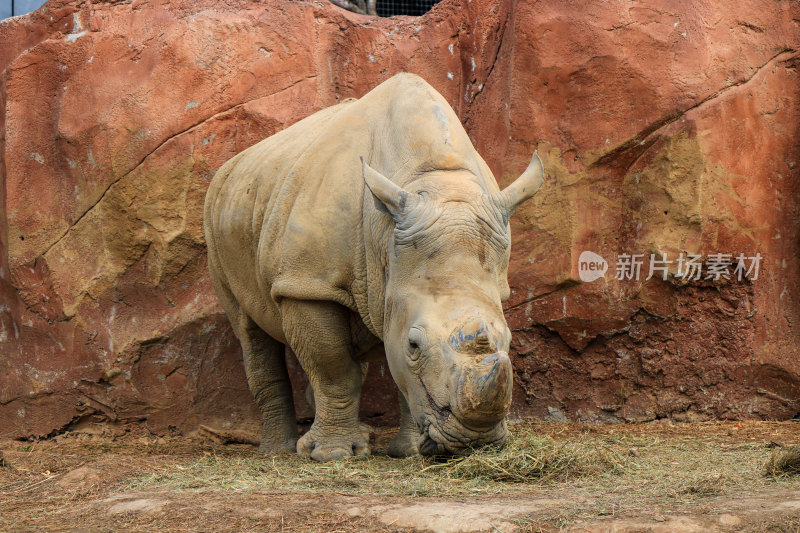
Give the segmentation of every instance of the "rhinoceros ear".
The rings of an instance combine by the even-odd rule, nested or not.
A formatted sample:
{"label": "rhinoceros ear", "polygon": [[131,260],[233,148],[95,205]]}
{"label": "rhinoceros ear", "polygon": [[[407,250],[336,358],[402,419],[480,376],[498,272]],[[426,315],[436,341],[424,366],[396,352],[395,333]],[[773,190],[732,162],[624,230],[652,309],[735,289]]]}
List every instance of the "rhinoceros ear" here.
{"label": "rhinoceros ear", "polygon": [[535,150],[533,156],[528,166],[521,176],[499,193],[493,194],[492,199],[493,203],[500,209],[507,221],[522,203],[532,197],[539,189],[543,183],[544,179],[544,168],[541,160]]}
{"label": "rhinoceros ear", "polygon": [[409,193],[391,181],[385,176],[368,165],[362,155],[361,159],[362,165],[362,176],[367,186],[370,190],[375,201],[376,208],[389,214],[396,220],[401,216],[407,204],[409,197]]}

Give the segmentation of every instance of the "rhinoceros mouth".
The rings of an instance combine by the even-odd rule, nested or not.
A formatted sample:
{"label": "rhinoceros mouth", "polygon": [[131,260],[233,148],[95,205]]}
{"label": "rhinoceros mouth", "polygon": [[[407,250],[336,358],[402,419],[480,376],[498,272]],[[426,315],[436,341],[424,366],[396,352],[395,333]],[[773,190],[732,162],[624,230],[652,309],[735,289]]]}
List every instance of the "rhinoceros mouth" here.
{"label": "rhinoceros mouth", "polygon": [[489,430],[480,431],[474,430],[457,420],[453,415],[440,423],[427,417],[423,427],[418,445],[419,454],[427,456],[442,455],[468,455],[477,448],[491,445],[504,446],[507,436],[507,427],[504,419]]}

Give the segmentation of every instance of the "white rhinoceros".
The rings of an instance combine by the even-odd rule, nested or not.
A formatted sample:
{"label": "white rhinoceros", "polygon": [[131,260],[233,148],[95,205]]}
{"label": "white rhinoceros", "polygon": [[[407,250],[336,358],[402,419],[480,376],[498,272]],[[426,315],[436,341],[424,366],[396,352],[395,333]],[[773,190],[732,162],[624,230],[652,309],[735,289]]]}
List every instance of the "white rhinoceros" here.
{"label": "white rhinoceros", "polygon": [[[248,383],[263,414],[262,452],[292,450],[320,461],[370,453],[367,438],[361,431],[358,416],[363,362],[385,357],[400,392],[401,428],[389,447],[390,455],[463,453],[483,444],[502,444],[508,435],[505,420],[511,402],[512,367],[507,353],[511,337],[500,303],[509,296],[507,273],[510,249],[509,218],[521,202],[531,197],[543,182],[543,167],[537,155],[520,178],[502,192],[446,100],[419,76],[399,73],[361,98],[324,109],[236,155],[217,171],[205,199],[204,220],[211,279],[242,346]],[[313,387],[316,414],[311,429],[298,440],[291,388],[284,357],[284,344],[293,348]]]}

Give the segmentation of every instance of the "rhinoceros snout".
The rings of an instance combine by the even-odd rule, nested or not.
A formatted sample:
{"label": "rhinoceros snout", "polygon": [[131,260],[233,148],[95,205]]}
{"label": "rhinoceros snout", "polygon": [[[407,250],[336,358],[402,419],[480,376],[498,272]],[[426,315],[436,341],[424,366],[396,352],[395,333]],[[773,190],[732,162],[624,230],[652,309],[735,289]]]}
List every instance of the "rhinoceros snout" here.
{"label": "rhinoceros snout", "polygon": [[507,352],[499,351],[486,356],[475,364],[471,364],[464,367],[458,381],[454,401],[455,413],[459,420],[476,429],[487,428],[495,425],[504,418],[508,411],[511,403],[512,387],[512,366]]}
{"label": "rhinoceros snout", "polygon": [[490,338],[489,328],[483,320],[477,319],[468,319],[451,333],[448,340],[450,347],[457,352],[465,354],[482,354],[489,353],[497,349]]}

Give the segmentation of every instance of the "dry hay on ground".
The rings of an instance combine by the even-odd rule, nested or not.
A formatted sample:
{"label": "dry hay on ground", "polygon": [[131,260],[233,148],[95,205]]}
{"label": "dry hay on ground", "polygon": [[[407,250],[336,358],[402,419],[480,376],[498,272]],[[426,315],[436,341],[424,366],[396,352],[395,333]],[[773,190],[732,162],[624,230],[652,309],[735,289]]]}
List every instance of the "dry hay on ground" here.
{"label": "dry hay on ground", "polygon": [[439,462],[418,457],[398,460],[385,457],[385,447],[393,432],[380,429],[373,458],[320,464],[289,455],[267,457],[256,455],[254,446],[180,437],[128,436],[70,434],[46,441],[0,443],[0,454],[13,468],[0,467],[0,530],[148,530],[293,531],[399,531],[467,523],[478,530],[554,531],[572,527],[593,530],[613,523],[618,530],[679,530],[688,523],[701,530],[742,531],[796,531],[800,522],[800,476],[763,476],[764,468],[775,446],[786,447],[779,456],[784,457],[800,434],[800,422],[729,422],[698,424],[659,423],[609,426],[547,423],[513,424],[511,440],[504,450],[483,449],[464,459]]}
{"label": "dry hay on ground", "polygon": [[789,476],[800,475],[800,445],[795,445],[784,449],[780,449],[774,452],[766,466],[767,474],[774,477]]}

